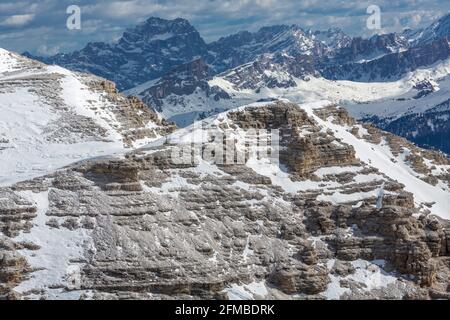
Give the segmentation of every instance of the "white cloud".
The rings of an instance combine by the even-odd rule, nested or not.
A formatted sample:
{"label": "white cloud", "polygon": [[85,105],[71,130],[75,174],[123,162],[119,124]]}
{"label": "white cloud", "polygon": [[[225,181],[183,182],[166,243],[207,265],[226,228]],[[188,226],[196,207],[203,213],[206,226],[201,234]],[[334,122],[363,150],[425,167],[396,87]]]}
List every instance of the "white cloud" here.
{"label": "white cloud", "polygon": [[9,17],[8,17],[1,22],[0,21],[0,26],[11,27],[22,27],[26,25],[30,22],[35,18],[35,14],[23,14],[21,15],[13,15]]}
{"label": "white cloud", "polygon": [[60,52],[60,46],[50,47],[50,48],[46,45],[42,45],[37,49],[37,53],[40,55],[45,56],[50,56],[55,55]]}

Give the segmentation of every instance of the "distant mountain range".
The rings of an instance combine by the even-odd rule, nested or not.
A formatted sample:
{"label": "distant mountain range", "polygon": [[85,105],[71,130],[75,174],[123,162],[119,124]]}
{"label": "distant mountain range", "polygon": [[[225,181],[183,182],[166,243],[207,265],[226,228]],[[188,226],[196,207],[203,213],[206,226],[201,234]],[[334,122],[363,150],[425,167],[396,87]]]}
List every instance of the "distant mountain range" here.
{"label": "distant mountain range", "polygon": [[450,143],[445,139],[450,133],[449,125],[447,120],[450,116],[449,96],[445,95],[447,80],[446,62],[450,57],[450,15],[446,15],[425,29],[378,35],[366,39],[348,36],[341,30],[334,28],[324,31],[305,30],[297,25],[284,25],[265,27],[255,32],[242,31],[207,44],[196,29],[185,19],[168,20],[152,18],[129,30],[115,43],[90,43],[80,51],[48,57],[31,57],[49,64],[57,64],[72,70],[88,72],[104,77],[117,83],[119,90],[138,96],[165,117],[176,122],[179,126],[185,126],[198,119],[247,103],[261,100],[287,98],[301,103],[320,98],[338,102],[347,107],[353,115],[428,147],[435,147],[450,154]]}

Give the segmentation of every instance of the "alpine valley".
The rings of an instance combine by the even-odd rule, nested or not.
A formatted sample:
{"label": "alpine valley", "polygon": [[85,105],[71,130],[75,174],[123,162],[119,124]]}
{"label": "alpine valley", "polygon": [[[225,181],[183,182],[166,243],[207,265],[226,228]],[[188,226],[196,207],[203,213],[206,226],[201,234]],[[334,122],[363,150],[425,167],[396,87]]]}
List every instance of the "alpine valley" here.
{"label": "alpine valley", "polygon": [[[339,299],[450,299],[450,75],[450,14],[422,30],[406,30],[402,33],[375,35],[368,39],[352,38],[340,30],[312,31],[294,25],[265,27],[256,32],[240,32],[207,44],[188,20],[151,18],[126,32],[115,43],[90,43],[80,51],[48,57],[36,57],[0,49],[0,298],[5,299]],[[278,132],[278,161],[274,162],[251,148],[263,139],[274,141],[273,132]],[[236,151],[233,163],[223,162],[222,147]],[[180,150],[187,150],[188,161],[179,161]]]}

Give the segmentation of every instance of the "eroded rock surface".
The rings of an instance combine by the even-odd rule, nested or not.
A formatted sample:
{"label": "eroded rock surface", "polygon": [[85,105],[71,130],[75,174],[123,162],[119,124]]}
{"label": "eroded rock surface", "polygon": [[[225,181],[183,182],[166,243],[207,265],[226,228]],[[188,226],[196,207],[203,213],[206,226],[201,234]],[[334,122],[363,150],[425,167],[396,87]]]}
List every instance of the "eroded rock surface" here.
{"label": "eroded rock surface", "polygon": [[[201,157],[201,151],[215,144],[225,143],[208,136],[201,148],[192,150],[192,163],[179,163],[177,148],[194,133],[189,129],[177,132],[166,139],[123,156],[88,160],[40,179],[19,183],[0,192],[0,224],[2,231],[0,250],[0,293],[4,298],[141,299],[201,298],[206,299],[358,299],[365,298],[388,299],[431,299],[448,297],[449,271],[449,222],[433,215],[440,207],[420,205],[420,200],[401,183],[361,157],[359,149],[347,143],[352,138],[372,149],[384,144],[399,155],[409,146],[382,132],[368,130],[357,124],[336,106],[300,107],[285,101],[262,106],[251,106],[221,115],[205,123],[207,128],[222,132],[230,130],[236,134],[234,141],[246,162],[239,164],[209,162]],[[249,145],[239,140],[239,133],[249,129],[280,129],[280,163],[274,166],[251,152]],[[440,154],[430,152],[427,158],[434,163],[449,161]],[[418,166],[411,164],[412,171]]]}

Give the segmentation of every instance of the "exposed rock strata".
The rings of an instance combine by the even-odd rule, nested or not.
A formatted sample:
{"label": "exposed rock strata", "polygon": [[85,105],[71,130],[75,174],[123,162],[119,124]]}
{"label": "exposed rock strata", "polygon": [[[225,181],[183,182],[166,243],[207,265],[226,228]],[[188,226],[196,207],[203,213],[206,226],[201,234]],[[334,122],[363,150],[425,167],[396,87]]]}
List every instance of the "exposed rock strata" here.
{"label": "exposed rock strata", "polygon": [[[449,224],[423,213],[415,206],[412,194],[405,191],[404,186],[357,159],[353,147],[342,142],[329,130],[321,130],[308,113],[294,105],[282,102],[267,106],[230,112],[221,124],[222,130],[257,128],[281,129],[281,163],[287,166],[294,183],[318,183],[291,193],[247,165],[212,165],[200,159],[191,164],[178,164],[172,157],[174,145],[169,142],[149,149],[138,150],[121,158],[108,158],[86,161],[44,178],[21,183],[2,191],[0,210],[2,231],[6,236],[2,246],[1,293],[4,297],[51,298],[56,291],[58,295],[73,294],[78,298],[119,299],[199,298],[214,299],[229,298],[233,287],[261,283],[267,291],[262,298],[316,299],[333,297],[330,290],[338,280],[343,299],[373,298],[422,299],[447,297],[448,284]],[[81,236],[82,253],[68,257],[66,276],[54,283],[36,283],[34,290],[24,290],[39,272],[52,272],[31,270],[22,254],[29,259],[30,250],[23,247],[28,236],[14,237],[19,229],[32,233],[37,223],[36,214],[45,221],[49,233]],[[373,289],[357,279],[358,272],[381,272],[390,282]],[[355,124],[346,114],[332,107],[328,110],[316,110],[319,115],[335,118],[335,123]],[[347,195],[364,194],[363,199],[345,201],[337,204],[325,197],[336,193]],[[319,168],[342,167],[338,174],[321,174]],[[384,261],[382,265],[371,264],[361,270],[361,261]],[[48,202],[48,207],[31,200],[42,195]],[[359,181],[356,176],[375,176],[370,181]],[[43,254],[45,248],[35,248],[34,255]],[[358,171],[344,173],[351,167]],[[447,161],[434,154],[438,161]],[[77,270],[72,284],[73,270]],[[380,199],[380,188],[385,191]]]}

